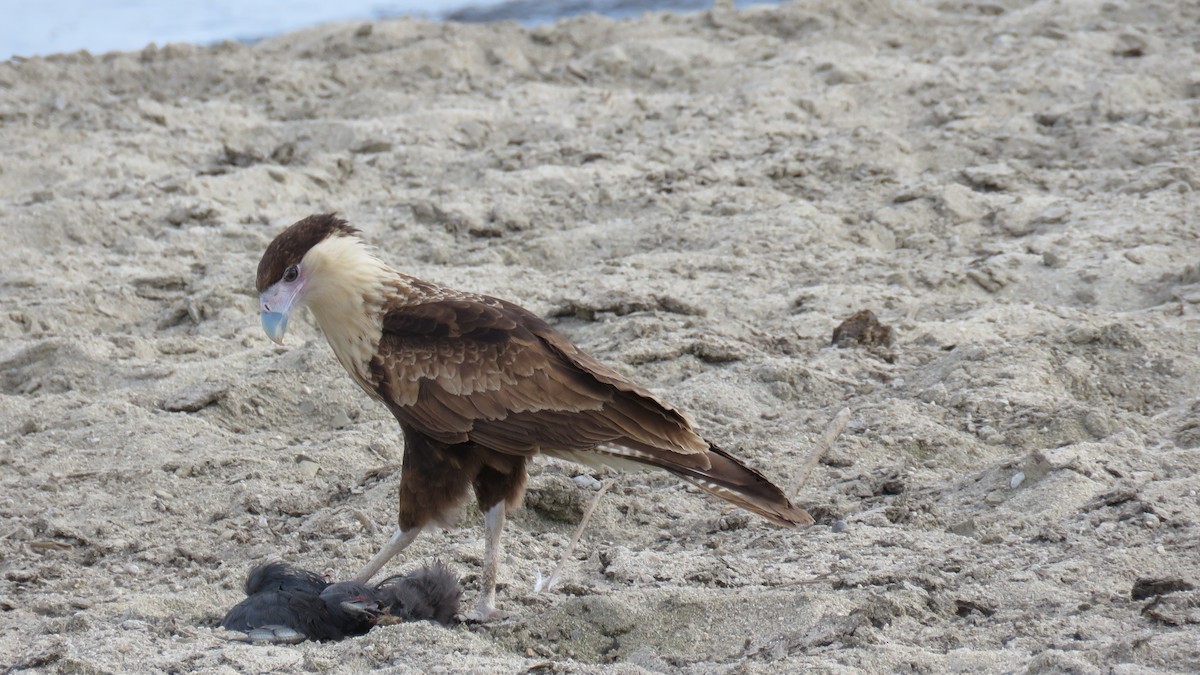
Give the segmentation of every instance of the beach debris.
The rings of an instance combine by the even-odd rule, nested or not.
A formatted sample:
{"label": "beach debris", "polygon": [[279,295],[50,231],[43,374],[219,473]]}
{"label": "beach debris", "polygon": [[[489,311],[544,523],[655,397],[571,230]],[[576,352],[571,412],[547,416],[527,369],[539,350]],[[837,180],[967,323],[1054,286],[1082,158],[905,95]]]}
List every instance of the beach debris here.
{"label": "beach debris", "polygon": [[839,347],[845,347],[857,345],[867,347],[890,347],[894,340],[894,331],[892,327],[881,323],[873,312],[867,308],[857,312],[845,320],[834,329],[832,337],[832,345]]}
{"label": "beach debris", "polygon": [[813,447],[795,480],[789,495],[794,499],[807,481],[812,471],[832,446],[845,429],[850,419],[851,413],[849,408],[843,407],[826,426],[819,442]]}
{"label": "beach debris", "polygon": [[610,478],[603,482],[579,523],[566,550],[557,565],[548,577],[544,578],[539,569],[537,573],[534,588],[535,592],[549,592],[556,584],[567,561],[571,556],[582,535],[584,530],[601,498],[616,481]]}

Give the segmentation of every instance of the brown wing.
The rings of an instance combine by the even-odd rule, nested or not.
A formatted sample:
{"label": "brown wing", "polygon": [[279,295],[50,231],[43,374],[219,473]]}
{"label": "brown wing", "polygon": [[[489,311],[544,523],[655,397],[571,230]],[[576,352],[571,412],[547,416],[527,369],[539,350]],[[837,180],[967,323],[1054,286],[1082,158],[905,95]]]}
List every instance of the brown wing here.
{"label": "brown wing", "polygon": [[472,442],[502,453],[528,455],[547,449],[562,452],[587,451],[604,444],[630,445],[652,455],[661,455],[677,465],[707,469],[709,444],[696,433],[686,416],[579,350],[538,317],[515,305],[490,297],[462,295],[421,304],[385,307],[382,339],[372,367],[377,389],[399,421],[437,440],[448,443]]}

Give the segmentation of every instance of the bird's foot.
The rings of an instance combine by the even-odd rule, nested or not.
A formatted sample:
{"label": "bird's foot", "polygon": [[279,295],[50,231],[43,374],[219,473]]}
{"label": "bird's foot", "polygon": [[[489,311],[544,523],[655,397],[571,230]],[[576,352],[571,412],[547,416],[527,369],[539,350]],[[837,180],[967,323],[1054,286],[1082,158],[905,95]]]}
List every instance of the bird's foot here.
{"label": "bird's foot", "polygon": [[280,644],[297,644],[305,641],[308,636],[290,627],[282,625],[267,625],[244,631],[228,631],[229,636],[225,639],[255,643]]}

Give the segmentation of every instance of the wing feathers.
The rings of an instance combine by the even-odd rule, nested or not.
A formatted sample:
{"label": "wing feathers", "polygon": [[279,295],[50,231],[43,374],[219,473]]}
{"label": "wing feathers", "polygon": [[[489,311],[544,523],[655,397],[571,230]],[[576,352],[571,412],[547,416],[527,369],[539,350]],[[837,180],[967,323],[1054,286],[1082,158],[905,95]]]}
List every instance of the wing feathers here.
{"label": "wing feathers", "polygon": [[[376,390],[400,420],[440,440],[463,434],[481,443],[490,438],[504,452],[531,454],[555,441],[567,448],[585,449],[599,442],[619,441],[625,438],[671,453],[702,453],[707,445],[693,431],[689,421],[642,389],[578,350],[537,317],[516,306],[492,298],[464,296],[416,305],[386,304],[379,350],[372,364]],[[587,423],[576,416],[586,412]]]}
{"label": "wing feathers", "polygon": [[379,350],[371,365],[377,391],[401,423],[444,443],[470,442],[496,452],[513,455],[529,455],[542,452],[591,464],[639,464],[669,471],[722,498],[785,526],[812,524],[811,516],[791,504],[780,490],[761,474],[699,437],[687,416],[578,349],[539,318],[517,306],[491,298],[445,291],[438,300],[407,306],[399,296],[386,305]]}

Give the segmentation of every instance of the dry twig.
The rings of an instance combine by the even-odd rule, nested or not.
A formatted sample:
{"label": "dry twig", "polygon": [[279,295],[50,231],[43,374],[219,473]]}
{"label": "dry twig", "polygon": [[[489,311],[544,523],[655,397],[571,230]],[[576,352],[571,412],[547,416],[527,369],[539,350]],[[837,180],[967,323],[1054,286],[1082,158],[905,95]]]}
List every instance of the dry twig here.
{"label": "dry twig", "polygon": [[539,570],[534,588],[534,592],[550,591],[556,583],[567,561],[572,556],[573,552],[581,537],[583,532],[602,496],[614,483],[616,479],[609,478],[604,481],[582,518],[575,531],[568,547],[561,559],[548,578],[543,579]]}
{"label": "dry twig", "polygon": [[806,483],[812,471],[821,459],[845,429],[851,415],[850,408],[842,408],[827,425],[820,442],[813,447],[800,472],[790,493],[791,498],[794,498]]}

